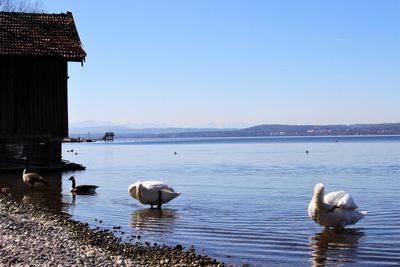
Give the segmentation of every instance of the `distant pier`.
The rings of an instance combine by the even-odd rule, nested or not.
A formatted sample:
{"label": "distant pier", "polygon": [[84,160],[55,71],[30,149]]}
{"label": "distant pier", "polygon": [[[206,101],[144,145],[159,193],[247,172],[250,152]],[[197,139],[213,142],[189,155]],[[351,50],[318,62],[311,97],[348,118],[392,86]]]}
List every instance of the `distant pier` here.
{"label": "distant pier", "polygon": [[101,141],[110,142],[114,141],[115,134],[113,133],[115,132],[107,132],[100,138],[84,138],[80,137],[74,138],[65,138],[63,139],[63,143],[73,143],[90,142],[94,142]]}

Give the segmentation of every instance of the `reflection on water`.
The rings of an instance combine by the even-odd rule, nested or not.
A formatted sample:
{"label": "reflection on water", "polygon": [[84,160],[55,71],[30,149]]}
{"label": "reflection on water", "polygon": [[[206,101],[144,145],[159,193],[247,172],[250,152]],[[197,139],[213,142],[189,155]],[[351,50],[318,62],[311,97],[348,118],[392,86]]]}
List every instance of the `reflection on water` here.
{"label": "reflection on water", "polygon": [[47,197],[45,192],[37,191],[41,189],[37,189],[35,190],[30,192],[24,193],[24,195],[22,199],[22,202],[25,204],[34,204],[44,207],[42,206],[46,207],[48,202]]}
{"label": "reflection on water", "polygon": [[40,174],[49,182],[49,186],[39,186],[33,189],[33,190],[24,183],[22,179],[22,171],[21,174],[16,173],[10,174],[0,174],[0,188],[5,189],[1,191],[6,191],[11,194],[14,198],[26,204],[33,204],[38,205],[45,208],[53,210],[57,212],[61,212],[62,208],[61,194],[62,190],[61,185],[61,176],[62,176],[60,172],[45,172]]}
{"label": "reflection on water", "polygon": [[75,192],[71,192],[72,200],[71,204],[74,205],[76,204],[76,199],[78,195],[78,197],[81,196],[92,196],[96,195],[96,192],[81,192],[79,193]]}
{"label": "reflection on water", "polygon": [[135,211],[132,215],[130,225],[133,229],[137,231],[167,233],[172,233],[178,216],[174,210],[170,209],[158,209],[146,208]]}
{"label": "reflection on water", "polygon": [[355,256],[358,248],[359,239],[364,236],[364,232],[359,229],[345,229],[341,232],[329,229],[325,229],[321,232],[316,234],[312,237],[310,239],[311,259],[314,266],[322,266],[328,264],[339,264],[350,263]]}

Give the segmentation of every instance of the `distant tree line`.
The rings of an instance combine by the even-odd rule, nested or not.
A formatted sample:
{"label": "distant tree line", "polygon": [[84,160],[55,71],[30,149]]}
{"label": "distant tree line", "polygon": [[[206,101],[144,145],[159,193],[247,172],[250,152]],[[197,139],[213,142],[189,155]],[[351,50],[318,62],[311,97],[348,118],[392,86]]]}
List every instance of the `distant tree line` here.
{"label": "distant tree line", "polygon": [[152,135],[155,137],[213,137],[247,137],[270,136],[327,136],[350,135],[400,135],[400,123],[385,123],[383,124],[364,124],[342,125],[277,125],[279,124],[271,125],[261,125],[237,130],[225,131],[226,130],[218,131],[188,132]]}
{"label": "distant tree line", "polygon": [[40,1],[17,0],[0,0],[0,11],[11,12],[30,12],[37,13],[44,12],[43,8],[43,3]]}

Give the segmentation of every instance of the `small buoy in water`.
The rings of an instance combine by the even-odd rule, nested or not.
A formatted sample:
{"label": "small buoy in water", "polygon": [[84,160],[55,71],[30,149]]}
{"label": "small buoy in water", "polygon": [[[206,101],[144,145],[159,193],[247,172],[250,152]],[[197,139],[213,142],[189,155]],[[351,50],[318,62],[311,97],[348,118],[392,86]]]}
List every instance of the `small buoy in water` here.
{"label": "small buoy in water", "polygon": [[308,154],[309,152],[310,151],[306,150],[305,153]]}
{"label": "small buoy in water", "polygon": [[174,155],[177,155],[179,153],[175,152],[174,151]]}
{"label": "small buoy in water", "polygon": [[75,151],[75,155],[78,155],[77,151],[76,153]]}

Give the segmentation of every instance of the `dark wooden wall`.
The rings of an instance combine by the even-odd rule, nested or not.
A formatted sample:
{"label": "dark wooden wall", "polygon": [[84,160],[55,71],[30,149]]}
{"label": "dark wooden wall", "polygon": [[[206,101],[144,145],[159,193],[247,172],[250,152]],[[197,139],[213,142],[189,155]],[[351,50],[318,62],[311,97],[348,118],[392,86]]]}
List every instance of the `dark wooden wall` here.
{"label": "dark wooden wall", "polygon": [[44,57],[0,56],[0,138],[23,136],[33,138],[36,136],[62,138],[68,136],[67,84],[67,63],[64,59],[58,58]]}
{"label": "dark wooden wall", "polygon": [[24,168],[26,163],[25,157],[29,157],[32,167],[48,167],[55,168],[60,167],[61,159],[61,151],[62,143],[58,140],[55,141],[44,138],[25,138],[8,139],[0,138],[0,169],[13,169]]}

